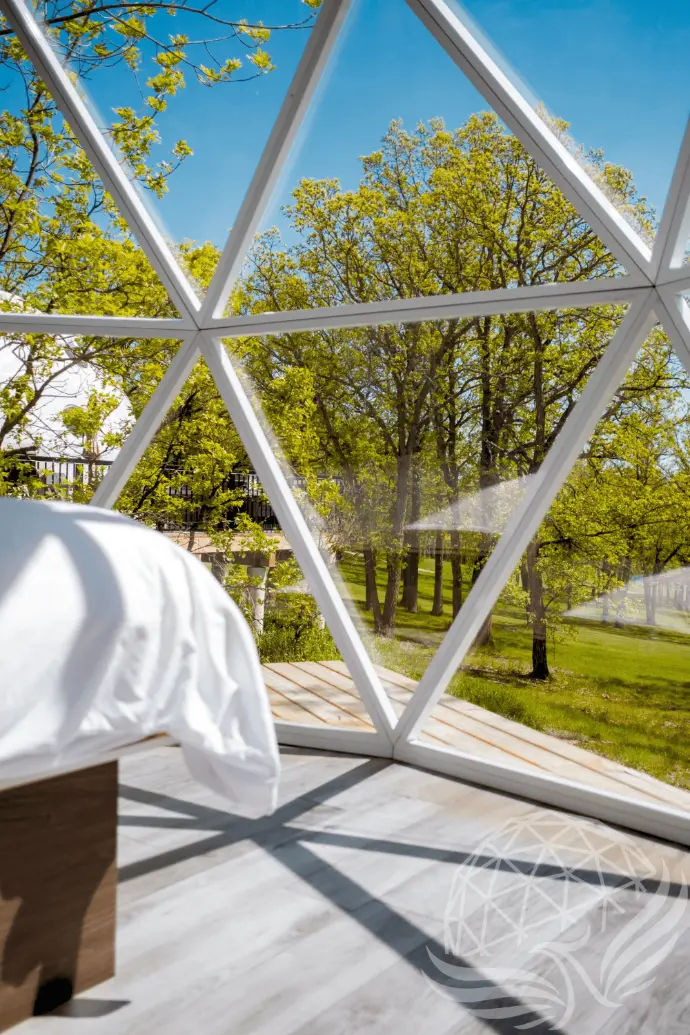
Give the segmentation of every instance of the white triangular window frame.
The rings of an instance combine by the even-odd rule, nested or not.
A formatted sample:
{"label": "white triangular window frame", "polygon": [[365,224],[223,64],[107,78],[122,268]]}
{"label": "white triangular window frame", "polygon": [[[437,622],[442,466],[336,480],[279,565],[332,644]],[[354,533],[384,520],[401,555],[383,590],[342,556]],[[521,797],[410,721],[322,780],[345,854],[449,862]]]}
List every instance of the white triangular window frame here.
{"label": "white triangular window frame", "polygon": [[[495,762],[437,748],[419,739],[419,730],[444,690],[575,462],[606,403],[624,377],[652,324],[661,322],[685,368],[690,372],[690,310],[682,295],[690,290],[690,268],[683,264],[690,228],[690,124],[689,120],[653,249],[642,240],[499,66],[453,7],[443,0],[398,0],[407,4],[614,255],[628,274],[599,281],[554,284],[227,318],[222,313],[353,0],[325,0],[203,301],[199,298],[109,144],[94,121],[35,18],[22,0],[0,0],[1,9],[161,280],[180,315],[179,319],[97,317],[22,313],[0,314],[0,331],[178,338],[181,347],[93,498],[93,504],[111,508],[198,359],[203,356],[374,724],[375,733],[277,723],[282,743],[391,757],[677,840],[690,844],[690,815],[547,776],[509,769]],[[628,302],[628,311],[539,472],[518,508],[399,720],[396,715],[299,507],[249,394],[221,338],[476,315],[601,305]]]}

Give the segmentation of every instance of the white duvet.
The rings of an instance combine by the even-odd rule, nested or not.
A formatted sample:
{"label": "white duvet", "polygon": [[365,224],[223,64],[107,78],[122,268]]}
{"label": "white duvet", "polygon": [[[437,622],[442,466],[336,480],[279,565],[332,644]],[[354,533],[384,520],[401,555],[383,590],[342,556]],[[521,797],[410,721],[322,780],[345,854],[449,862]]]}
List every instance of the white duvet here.
{"label": "white duvet", "polygon": [[191,775],[232,802],[233,811],[254,817],[274,809],[280,756],[253,636],[239,610],[202,563],[158,533],[110,511],[77,505],[0,498],[0,782],[49,776],[52,772],[91,764],[104,754],[163,731],[179,740]]}

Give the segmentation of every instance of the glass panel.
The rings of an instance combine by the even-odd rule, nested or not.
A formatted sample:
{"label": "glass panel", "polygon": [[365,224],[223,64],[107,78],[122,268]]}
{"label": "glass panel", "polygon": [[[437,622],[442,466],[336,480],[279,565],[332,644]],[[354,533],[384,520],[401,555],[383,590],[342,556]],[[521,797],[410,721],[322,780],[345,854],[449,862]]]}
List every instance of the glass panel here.
{"label": "glass panel", "polygon": [[52,19],[53,42],[73,75],[94,117],[118,152],[129,175],[136,181],[157,221],[199,285],[200,292],[206,286],[251,179],[307,41],[316,12],[300,0],[264,0],[260,5],[242,4],[215,6],[156,5],[128,10],[125,4],[98,9],[84,19],[59,21],[64,11],[52,0],[40,0],[39,13]]}
{"label": "glass panel", "polygon": [[690,398],[688,377],[659,329],[649,339],[600,422],[499,599],[481,634],[425,728],[425,736],[444,740],[459,750],[623,794],[682,808],[690,808],[690,710],[688,697],[690,652],[690,527],[687,502],[690,489]]}
{"label": "glass panel", "polygon": [[[687,118],[687,99],[684,70],[690,39],[685,0],[670,0],[660,5],[609,0],[604,4],[582,3],[545,3],[540,0],[504,0],[488,4],[482,0],[446,0],[465,23],[490,39],[492,55],[539,111],[557,127],[576,156],[588,167],[626,218],[649,238],[655,226],[644,213],[646,203],[660,216],[672,176]],[[640,69],[648,68],[651,54],[664,56],[653,76],[640,75]],[[607,162],[629,171],[630,179],[607,168]],[[638,206],[630,192],[633,184],[642,203]]]}
{"label": "glass panel", "polygon": [[507,519],[581,391],[622,316],[622,307],[607,308],[318,332],[242,340],[229,343],[250,376],[294,490],[366,644],[400,710],[432,658],[465,594],[489,557]]}
{"label": "glass panel", "polygon": [[178,315],[150,263],[125,226],[111,198],[14,36],[0,34],[0,158],[3,166],[0,184],[0,311],[26,311],[68,314],[173,317]]}
{"label": "glass panel", "polygon": [[275,718],[282,721],[374,732],[373,724],[341,660],[339,652],[286,537],[251,465],[235,428],[205,364],[200,360],[118,499],[116,509],[150,526],[199,558],[236,601],[254,631]]}
{"label": "glass panel", "polygon": [[4,332],[0,339],[0,493],[42,498],[59,496],[76,502],[88,502],[123,440],[179,347],[178,340],[138,340],[71,336],[21,335]]}
{"label": "glass panel", "polygon": [[[250,298],[238,293],[234,308],[270,311],[612,276],[620,271],[617,263],[495,115],[406,4],[391,0],[360,0],[354,4],[347,28],[285,175],[246,270]],[[288,283],[282,279],[286,271],[294,275]]]}

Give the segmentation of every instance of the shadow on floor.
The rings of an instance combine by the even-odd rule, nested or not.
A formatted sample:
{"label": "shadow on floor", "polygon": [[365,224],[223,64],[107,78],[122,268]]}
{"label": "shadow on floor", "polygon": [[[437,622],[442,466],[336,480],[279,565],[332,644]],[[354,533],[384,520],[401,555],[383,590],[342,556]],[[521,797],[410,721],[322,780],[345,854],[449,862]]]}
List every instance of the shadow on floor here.
{"label": "shadow on floor", "polygon": [[[472,1013],[495,1035],[516,1035],[527,1030],[538,1035],[560,1031],[551,1020],[514,996],[466,959],[448,955],[439,941],[334,866],[314,853],[308,844],[325,844],[361,850],[423,858],[458,865],[484,865],[490,862],[510,872],[525,872],[534,877],[563,880],[563,869],[547,864],[535,866],[518,859],[497,859],[451,849],[405,843],[291,825],[316,806],[374,776],[391,762],[372,759],[285,804],[271,817],[249,822],[226,812],[130,786],[120,787],[123,798],[175,811],[175,817],[121,817],[121,825],[174,827],[198,831],[201,825],[214,832],[200,843],[186,845],[124,867],[119,879],[127,881],[249,838],[318,894],[396,954],[398,958],[436,984],[448,998],[456,1000],[460,1016]],[[569,880],[599,884],[603,874],[595,870],[573,869]],[[624,886],[627,878],[619,873],[604,874],[610,887]],[[673,896],[687,895],[687,884],[674,884],[667,892]],[[653,893],[660,889],[660,881],[641,881],[641,889]],[[450,974],[462,973],[458,980],[438,981],[445,963]],[[281,851],[289,842],[290,852]]]}

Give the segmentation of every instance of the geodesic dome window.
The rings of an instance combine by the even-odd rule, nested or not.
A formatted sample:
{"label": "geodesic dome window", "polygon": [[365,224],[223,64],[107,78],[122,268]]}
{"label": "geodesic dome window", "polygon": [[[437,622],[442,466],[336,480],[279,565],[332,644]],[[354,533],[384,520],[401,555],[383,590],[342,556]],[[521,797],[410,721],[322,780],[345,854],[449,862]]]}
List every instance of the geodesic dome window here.
{"label": "geodesic dome window", "polygon": [[287,743],[382,754],[678,838],[687,837],[690,769],[685,673],[690,645],[690,319],[689,314],[690,146],[679,76],[687,44],[670,6],[653,26],[668,60],[654,81],[629,74],[651,30],[633,11],[613,27],[580,7],[459,5],[449,0],[332,0],[261,4],[261,21],[236,20],[226,9],[153,4],[87,9],[68,3],[4,0],[0,55],[3,73],[0,328],[3,491],[114,506],[195,551],[235,597],[253,623],[280,736]]}

